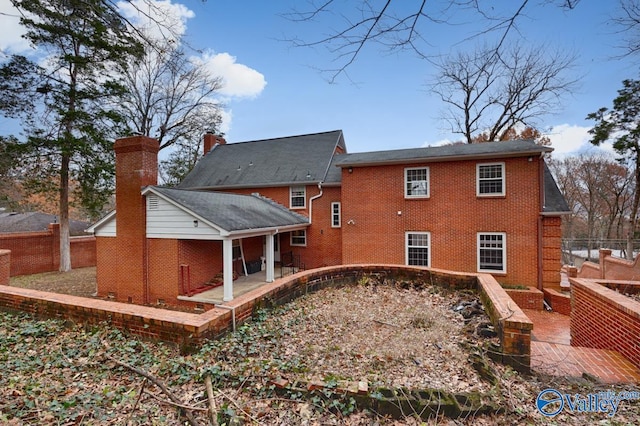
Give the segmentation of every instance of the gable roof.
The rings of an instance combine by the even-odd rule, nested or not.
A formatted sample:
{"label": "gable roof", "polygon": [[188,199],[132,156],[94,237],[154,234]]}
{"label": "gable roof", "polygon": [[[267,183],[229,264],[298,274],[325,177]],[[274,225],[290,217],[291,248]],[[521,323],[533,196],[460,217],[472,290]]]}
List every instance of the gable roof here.
{"label": "gable roof", "polygon": [[339,147],[346,153],[346,147],[341,129],[328,132],[236,143],[217,145],[198,162],[194,168],[177,187],[181,189],[223,189],[227,188],[285,186],[304,183],[312,184],[325,181],[330,170],[330,166],[335,150]]}
{"label": "gable roof", "polygon": [[283,227],[309,224],[308,218],[292,211],[269,199],[258,195],[243,195],[206,191],[183,190],[156,186],[144,188],[143,194],[154,193],[213,225],[217,228],[229,232]]}
{"label": "gable roof", "polygon": [[551,172],[547,164],[544,163],[544,196],[543,214],[569,214],[571,211],[563,195],[559,189]]}
{"label": "gable roof", "polygon": [[406,164],[433,161],[449,161],[465,159],[491,159],[535,155],[540,155],[554,150],[551,148],[535,144],[533,140],[516,140],[512,141],[488,142],[473,144],[459,144],[431,147],[394,150],[347,154],[340,157],[336,164],[340,168],[388,164]]}

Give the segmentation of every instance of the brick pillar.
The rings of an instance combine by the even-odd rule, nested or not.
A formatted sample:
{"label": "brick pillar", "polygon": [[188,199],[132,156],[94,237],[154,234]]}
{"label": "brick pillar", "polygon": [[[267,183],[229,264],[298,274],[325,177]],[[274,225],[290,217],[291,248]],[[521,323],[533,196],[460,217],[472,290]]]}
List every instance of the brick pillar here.
{"label": "brick pillar", "polygon": [[116,269],[116,297],[118,301],[129,302],[141,304],[148,303],[146,287],[147,268],[146,231],[146,209],[145,200],[141,193],[141,189],[145,186],[157,184],[158,165],[157,156],[159,148],[158,142],[154,139],[143,136],[137,136],[117,140],[114,145],[116,156],[116,236],[117,246]]}
{"label": "brick pillar", "polygon": [[11,250],[0,250],[0,285],[9,285],[10,271],[10,260]]}
{"label": "brick pillar", "polygon": [[561,225],[561,218],[558,216],[545,216],[542,220],[543,231],[542,246],[542,262],[543,288],[553,288],[560,290],[562,258],[561,245],[561,238],[562,234]]}
{"label": "brick pillar", "polygon": [[612,255],[612,250],[608,249],[603,249],[602,247],[599,251],[599,258],[600,278],[605,280],[606,276],[606,258]]}
{"label": "brick pillar", "polygon": [[51,252],[52,270],[55,271],[59,270],[60,264],[60,223],[52,223],[47,226],[51,235],[51,241],[52,247]]}

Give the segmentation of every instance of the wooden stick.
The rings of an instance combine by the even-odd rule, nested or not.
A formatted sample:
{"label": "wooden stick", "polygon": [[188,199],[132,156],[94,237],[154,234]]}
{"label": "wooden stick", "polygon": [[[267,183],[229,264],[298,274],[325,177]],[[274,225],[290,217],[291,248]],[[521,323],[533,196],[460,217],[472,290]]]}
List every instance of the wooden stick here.
{"label": "wooden stick", "polygon": [[203,411],[209,411],[209,409],[207,408],[203,408],[185,405],[166,400],[148,390],[145,390],[146,393],[151,396],[158,401],[162,403],[186,410]]}
{"label": "wooden stick", "polygon": [[207,374],[204,379],[208,398],[209,405],[209,409],[211,420],[213,426],[218,426],[217,417],[217,409],[214,397],[211,376]]}
{"label": "wooden stick", "polygon": [[199,423],[195,419],[189,410],[193,408],[182,406],[181,401],[171,392],[170,392],[162,382],[154,376],[146,372],[114,358],[106,353],[105,352],[105,357],[113,362],[138,374],[146,378],[151,382],[160,388],[163,393],[168,396],[173,403],[179,406],[181,413],[182,411],[189,422],[191,426],[199,426]]}

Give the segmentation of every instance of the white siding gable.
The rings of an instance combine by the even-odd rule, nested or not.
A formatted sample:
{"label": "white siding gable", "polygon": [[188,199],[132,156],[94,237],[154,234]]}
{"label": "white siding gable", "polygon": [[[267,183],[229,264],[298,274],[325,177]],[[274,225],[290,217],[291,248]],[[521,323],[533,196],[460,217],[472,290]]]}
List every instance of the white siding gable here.
{"label": "white siding gable", "polygon": [[98,228],[95,231],[94,235],[97,237],[116,237],[116,216],[114,215],[111,219],[107,221]]}
{"label": "white siding gable", "polygon": [[146,228],[147,238],[188,239],[221,239],[219,230],[212,227],[174,205],[152,193],[148,193],[146,199],[147,219]]}

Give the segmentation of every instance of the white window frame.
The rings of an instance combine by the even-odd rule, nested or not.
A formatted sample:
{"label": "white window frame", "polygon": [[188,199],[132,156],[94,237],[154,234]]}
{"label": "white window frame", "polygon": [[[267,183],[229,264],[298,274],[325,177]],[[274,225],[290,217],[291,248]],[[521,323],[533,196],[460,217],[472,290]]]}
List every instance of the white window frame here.
{"label": "white window frame", "polygon": [[[306,246],[307,244],[307,236],[306,229],[302,229],[302,230],[291,231],[290,236],[290,245],[293,246]],[[294,238],[303,238],[305,242],[294,242]],[[297,236],[293,234],[298,233],[298,232],[303,234],[298,236]]]}
{"label": "white window frame", "polygon": [[[477,264],[478,272],[495,273],[507,273],[507,238],[506,233],[502,232],[477,232]],[[483,269],[481,263],[481,249],[490,249],[501,250],[502,254],[502,269]],[[481,236],[501,236],[501,248],[482,247]]]}
{"label": "white window frame", "polygon": [[[422,266],[431,267],[431,233],[422,231],[409,231],[405,233],[405,264],[409,266]],[[427,248],[427,265],[410,265],[410,248]],[[409,244],[410,235],[426,235],[427,239],[427,246],[419,246],[415,245],[411,246]]]}
{"label": "white window frame", "polygon": [[334,228],[340,228],[341,226],[341,203],[339,202],[332,202],[331,205],[331,227]]}
{"label": "white window frame", "polygon": [[[290,209],[306,209],[306,186],[302,185],[296,186],[290,186]],[[298,199],[301,198],[303,202],[302,206],[294,205],[294,198]]]}
{"label": "white window frame", "polygon": [[[505,180],[506,171],[505,162],[494,162],[492,163],[478,163],[476,166],[476,195],[479,197],[487,197],[504,196],[506,188],[506,178]],[[486,167],[489,166],[500,166],[501,170],[501,192],[481,193],[480,189],[482,180],[483,181],[497,180],[499,178],[480,178],[480,171],[482,167]]]}
{"label": "white window frame", "polygon": [[[404,198],[430,198],[430,174],[429,167],[412,167],[410,168],[404,168]],[[410,194],[409,182],[409,175],[411,171],[415,171],[418,170],[425,171],[426,178],[425,182],[426,188],[425,187],[426,194]]]}

